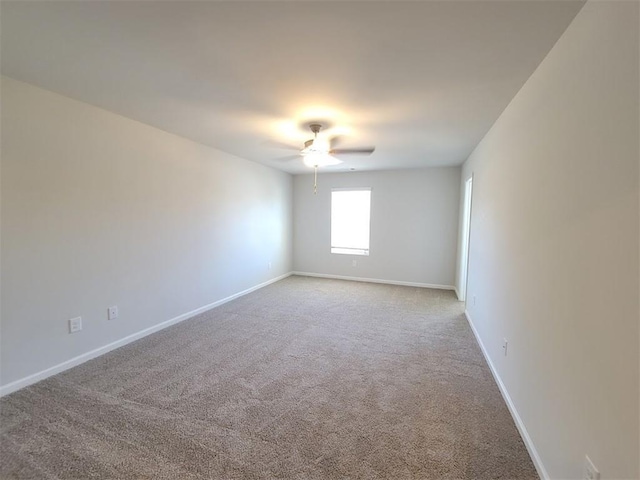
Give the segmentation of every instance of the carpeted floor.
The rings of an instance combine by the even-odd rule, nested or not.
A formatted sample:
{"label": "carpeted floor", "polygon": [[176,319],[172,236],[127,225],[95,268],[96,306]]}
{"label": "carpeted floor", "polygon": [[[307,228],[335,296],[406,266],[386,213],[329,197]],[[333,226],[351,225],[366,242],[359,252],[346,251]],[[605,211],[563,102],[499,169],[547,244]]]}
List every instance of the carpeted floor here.
{"label": "carpeted floor", "polygon": [[535,469],[463,315],[463,307],[449,291],[298,277],[293,276],[1,399],[0,478],[210,479],[312,479],[537,478]]}

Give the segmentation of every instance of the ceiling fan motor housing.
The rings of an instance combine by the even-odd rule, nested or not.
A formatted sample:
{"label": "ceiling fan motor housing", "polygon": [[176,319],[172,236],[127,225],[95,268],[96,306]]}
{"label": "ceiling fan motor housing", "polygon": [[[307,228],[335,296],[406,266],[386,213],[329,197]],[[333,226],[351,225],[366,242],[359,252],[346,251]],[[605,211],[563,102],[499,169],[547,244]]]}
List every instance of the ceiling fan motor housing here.
{"label": "ceiling fan motor housing", "polygon": [[319,133],[322,127],[322,125],[317,123],[313,123],[309,125],[310,130],[315,134]]}

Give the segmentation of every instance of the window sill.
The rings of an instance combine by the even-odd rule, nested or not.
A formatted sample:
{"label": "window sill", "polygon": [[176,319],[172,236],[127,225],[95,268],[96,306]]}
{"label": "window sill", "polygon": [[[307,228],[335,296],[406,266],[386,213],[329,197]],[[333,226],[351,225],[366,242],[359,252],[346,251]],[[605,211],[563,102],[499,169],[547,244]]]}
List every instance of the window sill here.
{"label": "window sill", "polygon": [[365,256],[369,256],[369,250],[361,249],[348,248],[344,248],[332,247],[331,249],[331,253],[333,254],[352,255]]}

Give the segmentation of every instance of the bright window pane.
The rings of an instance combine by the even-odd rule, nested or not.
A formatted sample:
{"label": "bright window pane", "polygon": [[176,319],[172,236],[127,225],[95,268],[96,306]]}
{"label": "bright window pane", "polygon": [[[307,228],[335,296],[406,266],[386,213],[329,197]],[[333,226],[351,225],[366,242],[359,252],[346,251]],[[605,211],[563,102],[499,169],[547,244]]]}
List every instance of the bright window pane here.
{"label": "bright window pane", "polygon": [[370,209],[371,189],[360,189],[358,190],[332,190],[331,215],[331,252],[341,254],[369,255],[370,225]]}

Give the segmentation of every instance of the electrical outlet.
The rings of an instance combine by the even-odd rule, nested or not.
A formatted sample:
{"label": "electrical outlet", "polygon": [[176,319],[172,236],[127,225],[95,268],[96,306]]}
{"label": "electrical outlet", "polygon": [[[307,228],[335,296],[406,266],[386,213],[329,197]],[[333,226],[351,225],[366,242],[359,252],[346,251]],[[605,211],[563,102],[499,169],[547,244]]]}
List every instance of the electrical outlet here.
{"label": "electrical outlet", "polygon": [[600,480],[600,473],[595,466],[589,457],[585,454],[584,469],[584,480]]}
{"label": "electrical outlet", "polygon": [[356,267],[357,265],[357,260],[352,260],[352,267]]}
{"label": "electrical outlet", "polygon": [[271,270],[272,266],[272,262],[269,262],[268,265],[268,269]]}
{"label": "electrical outlet", "polygon": [[117,306],[112,306],[108,308],[108,320],[113,320],[117,318],[118,318],[119,315]]}
{"label": "electrical outlet", "polygon": [[503,348],[504,356],[507,356],[508,350],[508,341],[505,339],[503,339],[503,343],[502,348]]}
{"label": "electrical outlet", "polygon": [[82,318],[80,317],[75,317],[77,318],[73,318],[68,321],[69,327],[69,333],[75,333],[82,330]]}
{"label": "electrical outlet", "polygon": [[473,295],[473,306],[477,305],[476,304],[476,297],[477,296]]}

